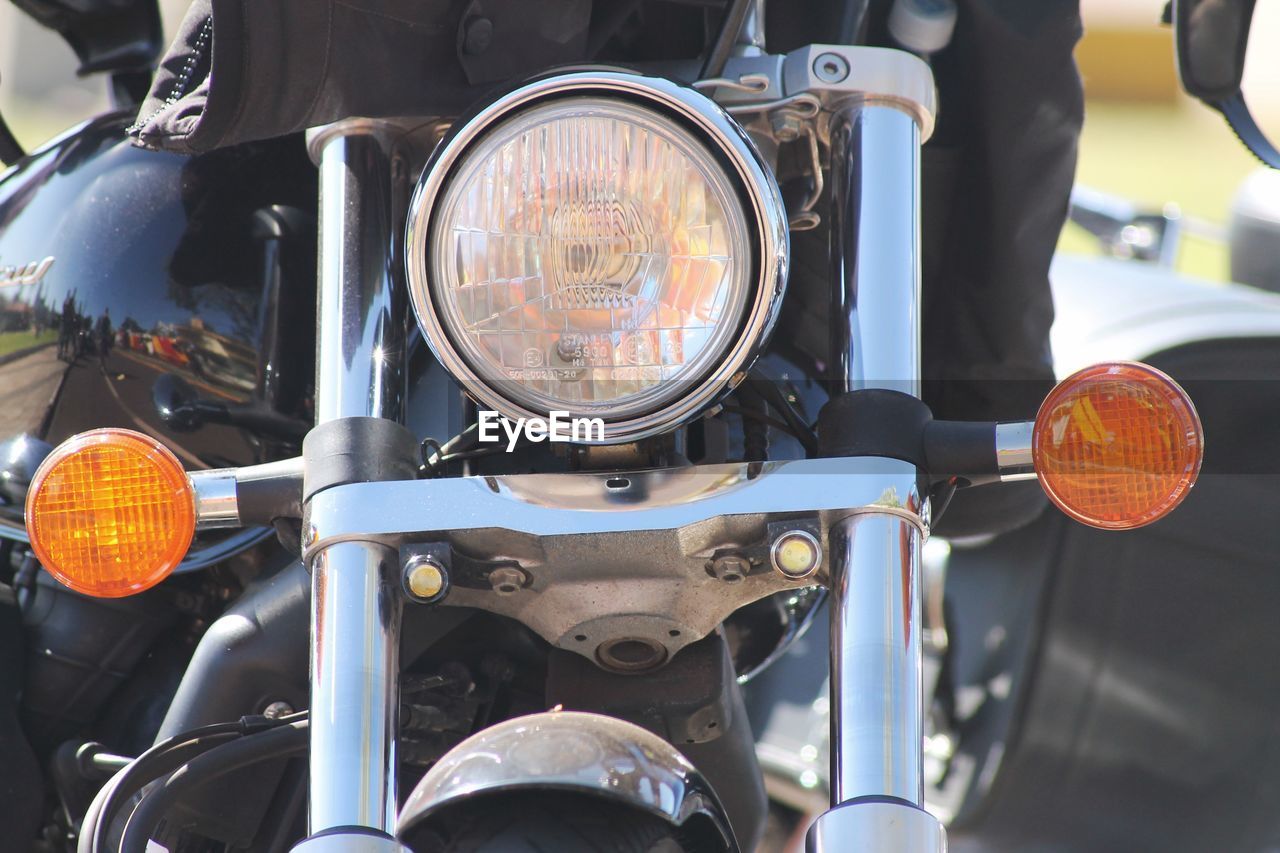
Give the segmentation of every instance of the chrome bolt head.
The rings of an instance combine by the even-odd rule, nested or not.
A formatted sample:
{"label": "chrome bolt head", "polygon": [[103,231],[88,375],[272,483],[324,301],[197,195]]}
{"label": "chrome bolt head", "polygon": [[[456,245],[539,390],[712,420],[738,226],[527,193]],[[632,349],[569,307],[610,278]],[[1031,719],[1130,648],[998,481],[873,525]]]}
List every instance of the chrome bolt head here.
{"label": "chrome bolt head", "polygon": [[275,701],[268,704],[262,712],[262,716],[272,720],[279,719],[294,713],[294,708],[288,703],[284,701]]}
{"label": "chrome bolt head", "polygon": [[783,534],[776,539],[770,550],[770,561],[775,570],[790,580],[801,580],[812,576],[821,565],[823,556],[822,546],[816,537],[808,531],[797,529]]}
{"label": "chrome bolt head", "polygon": [[726,583],[739,583],[749,574],[751,566],[749,560],[741,555],[730,554],[717,557],[710,564],[710,571],[713,576]]}
{"label": "chrome bolt head", "polygon": [[446,569],[438,559],[429,555],[415,555],[406,561],[404,572],[404,589],[409,598],[418,603],[430,603],[442,597],[447,590],[448,578]]}
{"label": "chrome bolt head", "polygon": [[836,84],[846,80],[851,70],[848,62],[843,56],[828,51],[816,57],[812,67],[814,75],[822,82],[830,84]]}
{"label": "chrome bolt head", "polygon": [[520,569],[508,566],[496,569],[490,572],[488,577],[492,588],[498,595],[512,595],[519,591],[525,584],[527,580],[526,574]]}

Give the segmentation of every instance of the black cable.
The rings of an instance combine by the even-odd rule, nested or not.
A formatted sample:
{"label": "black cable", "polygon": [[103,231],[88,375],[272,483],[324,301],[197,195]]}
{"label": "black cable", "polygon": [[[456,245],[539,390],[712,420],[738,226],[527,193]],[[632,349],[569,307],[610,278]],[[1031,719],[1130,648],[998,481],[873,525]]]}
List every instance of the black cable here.
{"label": "black cable", "polygon": [[306,751],[308,743],[309,720],[297,721],[236,740],[196,756],[175,770],[157,787],[144,796],[128,820],[120,846],[121,853],[146,853],[153,830],[183,795],[213,779],[263,761],[297,754]]}
{"label": "black cable", "polygon": [[796,437],[810,457],[816,455],[818,447],[817,436],[813,429],[801,416],[792,403],[788,400],[776,383],[762,374],[754,368],[749,375],[752,386],[789,424],[791,433]]}
{"label": "black cable", "polygon": [[421,475],[426,478],[439,477],[449,463],[479,458],[507,451],[506,444],[502,442],[483,446],[479,438],[479,423],[473,423],[460,433],[442,444],[431,438],[424,439],[419,447],[422,463],[419,469]]}
{"label": "black cable", "polygon": [[951,477],[938,485],[933,489],[931,514],[931,524],[936,526],[948,508],[958,488],[958,477]]}
{"label": "black cable", "polygon": [[[238,737],[234,731],[213,731],[194,737],[185,735],[157,744],[111,778],[94,798],[81,823],[81,830],[77,847],[78,853],[108,853],[106,835],[116,812],[126,801],[154,779],[175,769],[190,758],[224,741]],[[221,724],[213,729],[232,724]]]}
{"label": "black cable", "polygon": [[117,811],[135,794],[154,780],[174,771],[195,756],[221,745],[227,741],[242,738],[305,718],[306,711],[274,720],[252,715],[235,722],[209,725],[173,736],[151,747],[109,780],[95,797],[81,823],[81,830],[77,850],[81,853],[109,853],[106,847],[106,835]]}
{"label": "black cable", "polygon": [[470,450],[447,454],[441,457],[441,462],[446,463],[455,461],[472,459],[507,451],[505,445],[493,445],[495,446],[478,448]]}
{"label": "black cable", "polygon": [[738,415],[744,418],[752,419],[799,438],[788,423],[745,407],[726,404],[721,406],[721,411]]}
{"label": "black cable", "polygon": [[753,0],[733,0],[724,16],[715,41],[702,68],[701,79],[709,79],[721,76],[741,31]]}

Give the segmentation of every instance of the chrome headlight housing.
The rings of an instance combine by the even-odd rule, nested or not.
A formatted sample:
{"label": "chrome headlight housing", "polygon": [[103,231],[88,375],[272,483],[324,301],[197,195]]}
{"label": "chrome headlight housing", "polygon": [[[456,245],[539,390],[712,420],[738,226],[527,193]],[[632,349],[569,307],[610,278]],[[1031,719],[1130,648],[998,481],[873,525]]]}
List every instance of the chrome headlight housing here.
{"label": "chrome headlight housing", "polygon": [[627,441],[671,429],[703,410],[740,379],[775,321],[785,282],[788,249],[785,211],[773,176],[739,126],[707,97],[668,81],[610,70],[562,74],[525,84],[456,124],[432,155],[413,195],[407,230],[407,274],[412,304],[433,353],[476,401],[510,418],[547,417],[552,411],[603,420],[605,442]]}

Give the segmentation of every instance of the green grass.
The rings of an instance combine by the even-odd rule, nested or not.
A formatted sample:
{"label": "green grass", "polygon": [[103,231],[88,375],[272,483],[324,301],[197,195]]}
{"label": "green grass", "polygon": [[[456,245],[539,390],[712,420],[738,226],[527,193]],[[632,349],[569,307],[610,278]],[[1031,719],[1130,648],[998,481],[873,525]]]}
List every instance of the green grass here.
{"label": "green grass", "polygon": [[[1218,225],[1226,224],[1232,199],[1242,179],[1261,167],[1235,137],[1220,116],[1197,102],[1188,101],[1174,105],[1129,104],[1088,101],[1076,182],[1130,199],[1158,211],[1167,202],[1177,203],[1185,216],[1199,218]],[[1214,280],[1228,279],[1227,251],[1224,244],[1189,238],[1184,241],[1178,267],[1184,273]],[[1096,252],[1088,237],[1070,225],[1059,244],[1059,251],[1088,254]]]}
{"label": "green grass", "polygon": [[0,333],[0,356],[40,344],[57,342],[57,332],[53,330],[46,330],[37,335],[27,329],[27,331],[9,332]]}

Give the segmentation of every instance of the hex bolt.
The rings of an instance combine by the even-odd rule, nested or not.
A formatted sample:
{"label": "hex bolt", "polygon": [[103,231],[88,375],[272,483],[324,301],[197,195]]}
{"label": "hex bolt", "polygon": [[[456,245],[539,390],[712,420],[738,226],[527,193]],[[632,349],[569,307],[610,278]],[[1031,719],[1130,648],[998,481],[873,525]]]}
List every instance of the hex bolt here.
{"label": "hex bolt", "polygon": [[750,571],[750,563],[748,559],[742,556],[733,554],[716,557],[711,563],[710,570],[713,576],[726,583],[737,583],[742,581]]}
{"label": "hex bolt", "polygon": [[801,120],[792,110],[780,110],[771,114],[770,119],[775,138],[780,142],[790,142],[799,138],[804,130]]}
{"label": "hex bolt", "polygon": [[503,567],[492,570],[488,577],[492,588],[498,595],[511,595],[519,591],[527,581],[527,576],[521,569],[513,567]]}
{"label": "hex bolt", "polygon": [[294,713],[293,707],[288,703],[284,701],[275,701],[268,704],[262,712],[262,716],[272,720],[279,719]]}
{"label": "hex bolt", "polygon": [[843,56],[830,52],[819,55],[813,62],[813,72],[820,81],[830,84],[836,84],[844,81],[850,73],[850,67],[848,62]]}
{"label": "hex bolt", "polygon": [[420,554],[412,557],[406,561],[404,569],[404,589],[411,599],[420,603],[427,603],[440,599],[446,590],[448,582],[447,571],[441,562],[433,556]]}

